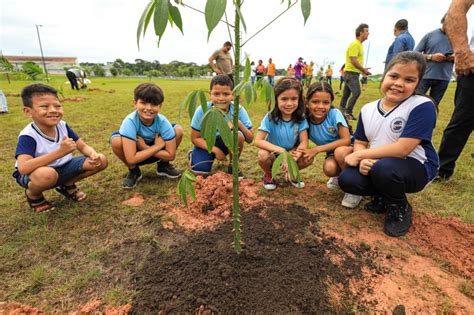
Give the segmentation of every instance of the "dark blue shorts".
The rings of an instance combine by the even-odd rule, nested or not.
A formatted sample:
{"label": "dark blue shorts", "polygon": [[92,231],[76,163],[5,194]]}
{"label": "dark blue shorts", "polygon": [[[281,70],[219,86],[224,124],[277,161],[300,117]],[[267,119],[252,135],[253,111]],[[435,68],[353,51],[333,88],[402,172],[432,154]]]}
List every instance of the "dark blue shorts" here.
{"label": "dark blue shorts", "polygon": [[[58,167],[54,167],[54,168],[58,174],[58,178],[56,184],[55,182],[55,187],[63,185],[68,181],[74,178],[80,174],[84,172],[83,167],[84,162],[86,157],[81,155],[81,156],[74,157],[68,162]],[[21,187],[26,188],[30,180],[28,175],[22,175],[16,170],[12,175],[16,181]]]}
{"label": "dark blue shorts", "polygon": [[[191,152],[189,157],[191,165],[192,172],[199,174],[209,174],[211,171],[213,163],[215,159],[215,153],[210,153],[206,150],[196,147],[194,147]],[[222,150],[225,155],[229,154],[229,149],[225,145],[221,137],[218,135],[216,138],[215,146]]]}

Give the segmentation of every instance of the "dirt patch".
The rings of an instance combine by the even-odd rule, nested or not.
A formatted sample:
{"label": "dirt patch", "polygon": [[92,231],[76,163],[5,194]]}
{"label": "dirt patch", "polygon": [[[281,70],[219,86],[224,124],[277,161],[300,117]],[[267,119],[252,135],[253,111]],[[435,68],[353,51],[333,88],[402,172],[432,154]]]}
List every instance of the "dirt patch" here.
{"label": "dirt patch", "polygon": [[[198,176],[194,185],[196,192],[196,200],[189,203],[189,209],[182,206],[174,207],[164,203],[161,204],[157,207],[166,209],[167,214],[175,219],[174,222],[183,228],[193,230],[212,227],[227,220],[231,216],[232,204],[232,176],[223,172],[218,172],[208,177]],[[239,182],[239,204],[241,209],[247,209],[251,207],[262,203],[264,199],[260,196],[257,193],[260,186],[250,179],[244,179]]]}
{"label": "dirt patch", "polygon": [[408,235],[408,242],[416,246],[428,255],[447,261],[453,268],[469,278],[474,279],[474,225],[465,223],[455,218],[443,218],[428,214],[419,214],[414,216],[414,220],[413,225]]}
{"label": "dirt patch", "polygon": [[201,312],[228,313],[273,313],[348,312],[356,309],[363,310],[377,302],[366,298],[363,305],[360,297],[367,294],[368,287],[355,287],[351,282],[378,276],[384,272],[375,264],[378,254],[368,246],[345,245],[333,237],[329,237],[320,231],[318,224],[321,215],[309,213],[306,208],[294,205],[269,205],[257,207],[242,213],[244,248],[242,255],[236,255],[232,249],[232,226],[229,220],[214,229],[194,232],[187,242],[180,245],[171,251],[152,251],[142,258],[141,267],[134,273],[134,282],[138,293],[134,300],[132,313],[138,314],[162,312],[183,313]]}
{"label": "dirt patch", "polygon": [[88,91],[91,92],[101,92],[110,93],[114,93],[117,92],[113,89],[105,90],[98,88],[88,88]]}
{"label": "dirt patch", "polygon": [[328,225],[324,227],[325,232],[336,237],[346,243],[363,242],[374,248],[378,249],[381,257],[378,261],[388,272],[384,277],[372,278],[363,282],[354,282],[355,286],[368,286],[373,288],[366,297],[370,300],[375,299],[378,303],[370,310],[383,313],[392,312],[396,305],[404,305],[408,313],[439,313],[472,314],[474,310],[474,300],[461,292],[460,288],[472,279],[472,260],[474,256],[471,249],[473,242],[472,225],[467,224],[451,218],[441,218],[437,216],[415,213],[413,225],[405,238],[394,238],[386,236],[382,231],[383,221],[383,215],[374,215],[361,211],[356,214],[359,219],[371,227],[355,227],[349,223],[343,221],[335,226],[333,217],[327,220]]}
{"label": "dirt patch", "polygon": [[14,97],[20,97],[20,94],[18,93],[4,93],[5,96]]}
{"label": "dirt patch", "polygon": [[[76,310],[72,310],[66,313],[70,315],[89,314],[94,314],[117,315],[123,315],[128,314],[132,306],[128,304],[122,306],[114,307],[103,303],[99,300],[91,300],[84,305],[80,307]],[[47,314],[47,313],[30,306],[15,302],[0,302],[0,314],[11,315],[38,315]]]}
{"label": "dirt patch", "polygon": [[129,206],[137,207],[142,205],[145,200],[143,195],[139,193],[134,193],[132,197],[128,199],[121,202],[121,204]]}
{"label": "dirt patch", "polygon": [[65,102],[81,102],[85,100],[85,98],[83,97],[76,97],[72,98],[64,98],[60,101]]}

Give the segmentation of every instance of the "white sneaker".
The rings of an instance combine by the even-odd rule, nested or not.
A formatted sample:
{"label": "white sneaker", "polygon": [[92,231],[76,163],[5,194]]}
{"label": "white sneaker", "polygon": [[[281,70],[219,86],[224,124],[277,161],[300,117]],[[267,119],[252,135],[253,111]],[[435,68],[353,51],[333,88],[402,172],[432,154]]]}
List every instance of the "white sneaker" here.
{"label": "white sneaker", "polygon": [[299,181],[299,183],[296,179],[295,181],[292,180],[290,181],[291,185],[292,185],[297,188],[304,188],[305,186],[305,184],[303,180]]}
{"label": "white sneaker", "polygon": [[362,196],[346,193],[341,203],[342,206],[349,208],[354,208],[358,206],[362,199]]}
{"label": "white sneaker", "polygon": [[326,183],[328,189],[338,189],[340,188],[338,182],[338,176],[334,176],[336,177],[332,177],[327,181],[327,185]]}

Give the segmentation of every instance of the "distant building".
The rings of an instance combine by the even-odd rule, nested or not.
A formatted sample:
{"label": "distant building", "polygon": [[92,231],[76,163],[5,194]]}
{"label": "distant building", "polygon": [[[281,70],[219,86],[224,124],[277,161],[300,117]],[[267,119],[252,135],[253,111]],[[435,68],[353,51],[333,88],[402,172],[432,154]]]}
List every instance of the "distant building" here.
{"label": "distant building", "polygon": [[[77,57],[44,57],[46,68],[49,74],[65,74],[65,68],[74,67],[79,65]],[[20,70],[22,64],[29,61],[38,64],[43,69],[43,61],[41,56],[13,56],[3,55],[17,70]]]}

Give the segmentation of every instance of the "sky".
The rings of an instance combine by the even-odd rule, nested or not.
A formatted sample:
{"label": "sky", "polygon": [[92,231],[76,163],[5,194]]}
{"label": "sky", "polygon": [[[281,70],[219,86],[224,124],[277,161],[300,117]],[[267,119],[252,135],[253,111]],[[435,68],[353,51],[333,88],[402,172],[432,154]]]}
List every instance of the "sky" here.
{"label": "sky", "polygon": [[[223,23],[219,24],[208,39],[204,15],[191,9],[180,6],[184,35],[177,28],[168,26],[159,46],[151,23],[138,49],[136,41],[136,32],[139,19],[149,0],[0,0],[0,48],[4,55],[40,55],[39,43],[35,25],[42,25],[39,29],[44,56],[78,57],[79,62],[108,62],[119,58],[130,63],[138,58],[150,61],[157,60],[161,63],[168,63],[175,60],[205,64],[211,54],[230,38],[227,26]],[[426,33],[439,27],[441,18],[449,6],[451,0],[400,0],[384,1],[380,0],[346,1],[339,0],[323,1],[311,0],[311,14],[305,26],[299,2],[272,24],[243,46],[242,50],[252,61],[262,59],[265,64],[270,56],[278,68],[287,68],[290,63],[295,63],[299,56],[308,62],[313,61],[318,65],[333,63],[338,70],[345,61],[345,51],[350,42],[355,39],[355,29],[361,22],[369,25],[369,39],[364,43],[366,66],[371,67],[373,73],[382,73],[387,49],[394,40],[393,27],[397,20],[404,18],[409,21],[409,30],[417,44]],[[243,43],[286,8],[288,1],[274,0],[245,0],[242,9],[248,32],[242,32]],[[203,10],[206,0],[183,0],[190,6]],[[228,0],[226,15],[233,21],[232,1]],[[468,16],[472,22],[474,13],[472,9]]]}

